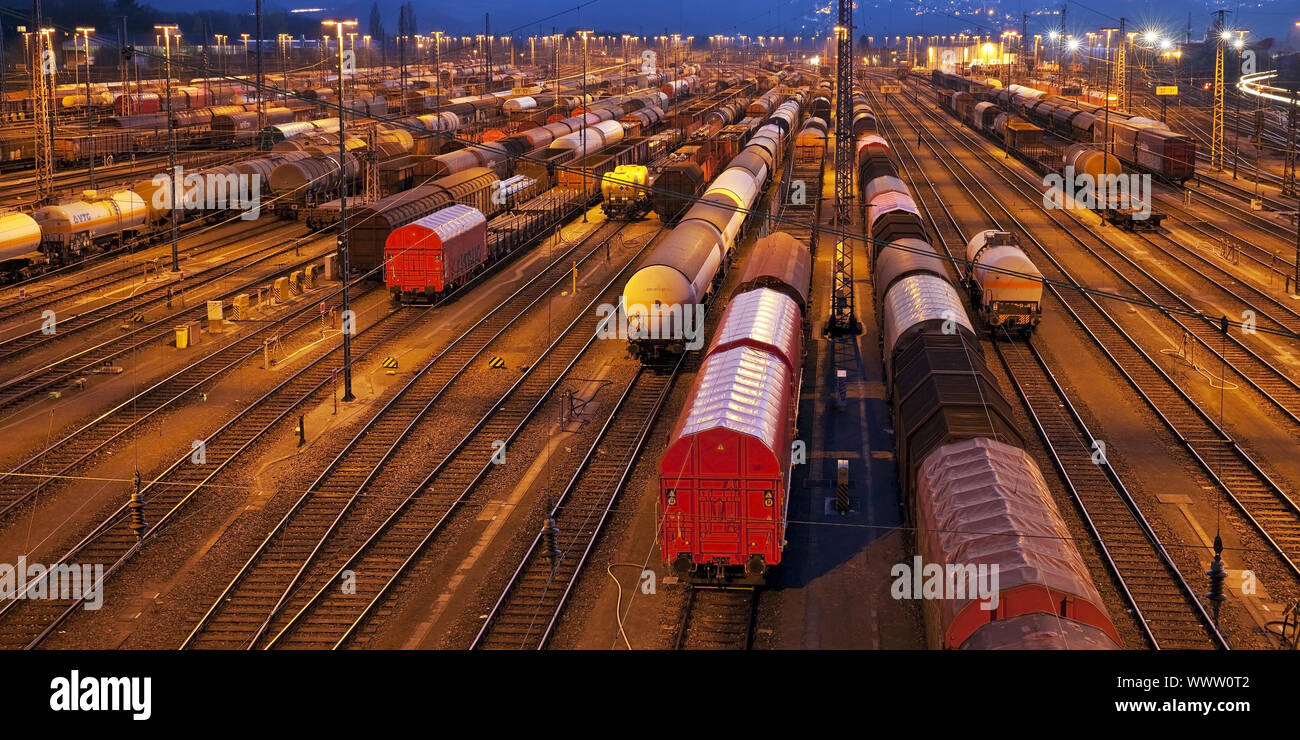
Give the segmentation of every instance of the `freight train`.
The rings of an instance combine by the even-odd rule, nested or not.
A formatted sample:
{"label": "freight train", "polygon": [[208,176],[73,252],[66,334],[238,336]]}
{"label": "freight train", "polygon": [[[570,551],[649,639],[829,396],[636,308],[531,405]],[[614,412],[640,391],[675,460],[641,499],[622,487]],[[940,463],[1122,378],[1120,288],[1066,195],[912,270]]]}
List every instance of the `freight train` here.
{"label": "freight train", "polygon": [[678,224],[650,254],[641,268],[628,279],[622,298],[629,329],[629,353],[650,365],[679,355],[693,343],[702,342],[702,322],[691,319],[702,313],[724,276],[731,254],[752,209],[774,169],[780,165],[787,140],[803,106],[803,97],[784,102],[689,209]]}
{"label": "freight train", "polygon": [[[150,178],[138,181],[126,188],[83,192],[82,196],[41,208],[30,214],[12,212],[0,216],[0,282],[10,282],[32,276],[51,268],[70,263],[93,253],[132,242],[144,244],[159,240],[169,233],[171,222],[170,200],[157,192],[167,188],[167,183]],[[200,206],[176,209],[177,223],[202,220],[210,222],[242,211],[248,205],[234,195],[242,178],[258,177],[258,202],[270,208],[278,195],[271,176],[281,166],[309,158],[311,154],[303,152],[277,152],[227,165],[186,173],[181,194],[182,202]]]}
{"label": "freight train", "polygon": [[762,585],[769,568],[780,564],[786,539],[793,442],[795,437],[812,266],[810,250],[789,234],[778,232],[757,240],[671,435],[659,468],[660,488],[659,509],[661,557],[681,576],[699,581]]}
{"label": "freight train", "polygon": [[[1166,215],[1150,211],[1150,194],[1141,193],[1137,175],[1125,175],[1119,157],[1087,144],[1075,143],[1001,108],[996,102],[978,101],[968,92],[941,93],[941,106],[966,125],[993,140],[1011,154],[1043,173],[1058,173],[1061,177],[1058,186],[1072,193],[1077,182],[1092,183],[1092,199],[1084,199],[1084,206],[1096,211],[1107,221],[1131,230],[1157,228]],[[1077,180],[1082,175],[1088,179]]]}
{"label": "freight train", "polygon": [[538,237],[552,232],[553,228],[582,204],[583,198],[577,190],[558,189],[521,202],[491,221],[479,208],[459,203],[441,208],[392,230],[383,242],[383,279],[393,299],[405,303],[425,303],[435,301],[467,283],[476,276],[507,259]]}
{"label": "freight train", "polygon": [[934,70],[931,81],[941,88],[966,92],[974,102],[995,102],[1003,112],[1018,115],[1065,139],[1112,151],[1121,162],[1141,172],[1146,172],[1171,182],[1181,183],[1195,176],[1196,143],[1191,137],[1174,132],[1164,123],[1111,110],[1108,114],[1105,108],[1015,84],[1004,87],[991,87],[971,79]]}
{"label": "freight train", "polygon": [[[678,149],[670,159],[662,163],[651,179],[652,208],[662,223],[672,225],[678,222],[692,201],[702,193],[704,186],[736,156],[760,127],[770,123],[788,128],[789,122],[783,118],[773,120],[773,111],[786,102],[786,94],[773,89],[752,101],[742,109],[734,105],[741,88],[725,90],[713,101],[706,104],[698,115],[701,121],[708,119],[721,124],[715,132],[713,126],[700,124],[690,140]],[[806,88],[795,91],[795,102],[802,108],[810,94]]]}
{"label": "freight train", "polygon": [[147,204],[144,198],[133,190],[121,190],[114,192],[87,191],[81,199],[40,208],[30,214],[12,212],[0,216],[0,281],[9,282],[37,274],[50,267],[69,263],[99,249],[118,245],[127,240],[152,234],[156,231],[149,221]]}
{"label": "freight train", "polygon": [[525,184],[509,198],[501,197],[501,184],[493,171],[480,167],[436,179],[402,192],[396,193],[359,207],[352,215],[350,222],[349,256],[352,267],[365,272],[383,265],[387,240],[398,229],[453,204],[470,206],[483,213],[489,220],[515,203],[527,200],[537,193],[535,183]]}
{"label": "freight train", "polygon": [[[655,91],[646,94],[622,96],[606,104],[546,124],[523,130],[516,134],[492,142],[473,145],[432,157],[431,174],[439,177],[451,175],[476,167],[487,167],[503,178],[511,174],[513,160],[538,154],[556,145],[556,151],[551,153],[554,165],[563,165],[582,152],[581,139],[566,138],[588,127],[619,119],[624,130],[634,126],[645,128],[652,127],[654,121],[662,118],[662,108],[667,99],[663,93]],[[599,142],[603,145],[605,140],[593,135],[586,140],[589,148]],[[630,115],[634,123],[625,123],[620,120]],[[602,131],[607,135],[612,133],[612,126]]]}
{"label": "freight train", "polygon": [[1122,642],[1039,468],[1027,452],[1005,395],[985,362],[984,352],[944,262],[933,246],[911,194],[897,189],[898,171],[887,140],[869,133],[857,145],[861,188],[884,342],[885,379],[891,398],[901,488],[917,533],[916,549],[924,563],[944,569],[999,568],[997,603],[972,593],[962,599],[924,599],[922,606],[930,647],[938,649],[1118,649]]}

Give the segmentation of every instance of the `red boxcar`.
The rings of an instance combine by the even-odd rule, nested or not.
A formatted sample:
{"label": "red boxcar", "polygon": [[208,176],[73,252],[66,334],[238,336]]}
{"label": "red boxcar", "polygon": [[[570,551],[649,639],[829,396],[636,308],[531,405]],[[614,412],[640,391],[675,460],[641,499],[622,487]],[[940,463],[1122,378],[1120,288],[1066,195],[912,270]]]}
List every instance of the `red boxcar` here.
{"label": "red boxcar", "polygon": [[393,295],[402,300],[428,300],[464,283],[488,261],[486,220],[482,212],[469,206],[457,204],[437,211],[393,231],[384,243],[385,283]]}
{"label": "red boxcar", "polygon": [[156,113],[162,109],[162,103],[159,95],[155,93],[145,93],[137,94],[133,93],[118,96],[114,101],[113,107],[116,114],[121,115],[132,115]]}
{"label": "red boxcar", "polygon": [[780,563],[785,538],[791,458],[802,352],[802,314],[793,298],[775,290],[764,288],[735,296],[730,303],[661,462],[662,556],[680,573],[760,584],[768,567]]}
{"label": "red boxcar", "polygon": [[177,90],[173,90],[173,108],[175,109],[183,106],[192,109],[213,106],[214,97],[210,89],[199,87],[179,87],[180,96],[176,94]]}

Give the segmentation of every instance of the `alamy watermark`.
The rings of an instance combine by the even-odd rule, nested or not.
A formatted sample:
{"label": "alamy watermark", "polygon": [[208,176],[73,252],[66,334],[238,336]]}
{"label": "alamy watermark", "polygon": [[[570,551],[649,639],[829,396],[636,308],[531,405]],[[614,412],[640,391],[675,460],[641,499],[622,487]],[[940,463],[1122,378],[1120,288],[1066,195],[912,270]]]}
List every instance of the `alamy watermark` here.
{"label": "alamy watermark", "polygon": [[599,339],[650,340],[683,340],[685,350],[691,351],[703,348],[704,338],[705,308],[703,304],[656,304],[652,306],[638,304],[626,305],[626,297],[620,297],[619,305],[603,304],[596,307],[597,316],[603,319],[596,334]]}
{"label": "alamy watermark", "polygon": [[897,600],[909,599],[948,600],[979,599],[981,610],[990,611],[996,610],[999,602],[999,565],[991,564],[924,563],[920,555],[914,557],[912,563],[896,563],[889,574],[895,578],[891,586],[891,596]]}
{"label": "alamy watermark", "polygon": [[96,611],[102,607],[104,568],[103,564],[69,564],[65,563],[48,566],[37,563],[28,563],[25,556],[19,556],[16,565],[0,562],[0,599],[53,600],[80,600],[87,611]]}
{"label": "alamy watermark", "polygon": [[1044,185],[1049,188],[1043,193],[1043,205],[1044,209],[1091,210],[1099,209],[1124,210],[1132,209],[1132,220],[1145,220],[1151,216],[1152,179],[1150,174],[1107,174],[1096,176],[1086,173],[1076,173],[1074,166],[1066,166],[1063,174],[1051,173],[1044,177]]}
{"label": "alamy watermark", "polygon": [[67,677],[58,676],[51,680],[49,687],[52,691],[49,702],[50,709],[56,712],[73,711],[108,711],[131,712],[133,720],[147,720],[152,716],[151,703],[151,677],[111,677],[81,676],[80,671],[73,668]]}
{"label": "alamy watermark", "polygon": [[152,196],[152,208],[161,211],[170,211],[173,203],[179,203],[182,210],[240,210],[240,219],[253,220],[259,217],[261,204],[261,174],[198,172],[185,172],[178,164],[171,173],[163,172],[156,175],[150,180],[156,189]]}

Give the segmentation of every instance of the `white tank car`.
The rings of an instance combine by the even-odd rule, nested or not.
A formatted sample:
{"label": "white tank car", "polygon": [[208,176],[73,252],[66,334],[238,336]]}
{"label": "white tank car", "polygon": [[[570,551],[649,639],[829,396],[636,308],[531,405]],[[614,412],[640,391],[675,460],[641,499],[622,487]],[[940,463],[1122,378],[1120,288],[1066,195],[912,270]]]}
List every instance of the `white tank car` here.
{"label": "white tank car", "polygon": [[42,230],[42,243],[58,246],[61,250],[78,251],[93,243],[128,235],[140,229],[145,224],[148,213],[143,197],[131,190],[124,190],[103,197],[94,191],[86,191],[85,200],[44,207],[31,214]]}
{"label": "white tank car", "polygon": [[645,265],[630,277],[623,291],[623,309],[626,314],[629,344],[632,352],[644,360],[653,360],[662,352],[678,354],[686,347],[685,322],[689,311],[693,330],[702,331],[702,326],[695,326],[696,306],[704,305],[723,259],[722,235],[711,223],[697,219],[682,221],[649,256]]}
{"label": "white tank car", "polygon": [[1010,233],[991,229],[977,233],[967,245],[966,257],[970,265],[968,285],[974,303],[983,321],[993,329],[1003,327],[1029,335],[1041,320],[1043,283],[1041,274]]}
{"label": "white tank car", "polygon": [[460,127],[460,118],[455,113],[448,111],[444,111],[436,114],[433,113],[417,116],[418,120],[425,126],[427,130],[434,132],[454,132]]}
{"label": "white tank car", "polygon": [[[715,281],[770,173],[767,164],[780,150],[785,136],[778,125],[769,124],[762,127],[733,161],[746,161],[748,166],[731,166],[715,179],[672,231],[652,253],[646,264],[629,279],[623,294],[631,352],[646,362],[662,354],[676,354],[687,348],[695,348],[690,342],[703,339],[702,313]],[[683,328],[700,334],[683,336]],[[765,154],[756,159],[753,155],[760,148]]]}
{"label": "white tank car", "polygon": [[0,216],[0,276],[15,276],[31,266],[44,263],[46,259],[39,249],[42,236],[40,226],[31,216],[21,213],[7,213]]}
{"label": "white tank car", "polygon": [[557,138],[550,146],[554,149],[571,149],[578,153],[593,154],[622,140],[625,132],[622,123],[612,120],[606,120],[573,133]]}

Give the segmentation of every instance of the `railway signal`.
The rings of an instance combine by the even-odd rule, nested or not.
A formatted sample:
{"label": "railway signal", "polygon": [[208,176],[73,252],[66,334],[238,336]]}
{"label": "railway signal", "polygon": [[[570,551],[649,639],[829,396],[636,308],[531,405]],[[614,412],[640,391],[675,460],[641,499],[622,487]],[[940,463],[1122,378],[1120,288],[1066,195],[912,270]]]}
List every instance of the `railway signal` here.
{"label": "railway signal", "polygon": [[1157,86],[1155,90],[1155,95],[1161,99],[1161,122],[1166,122],[1167,104],[1169,97],[1178,95],[1178,86]]}

